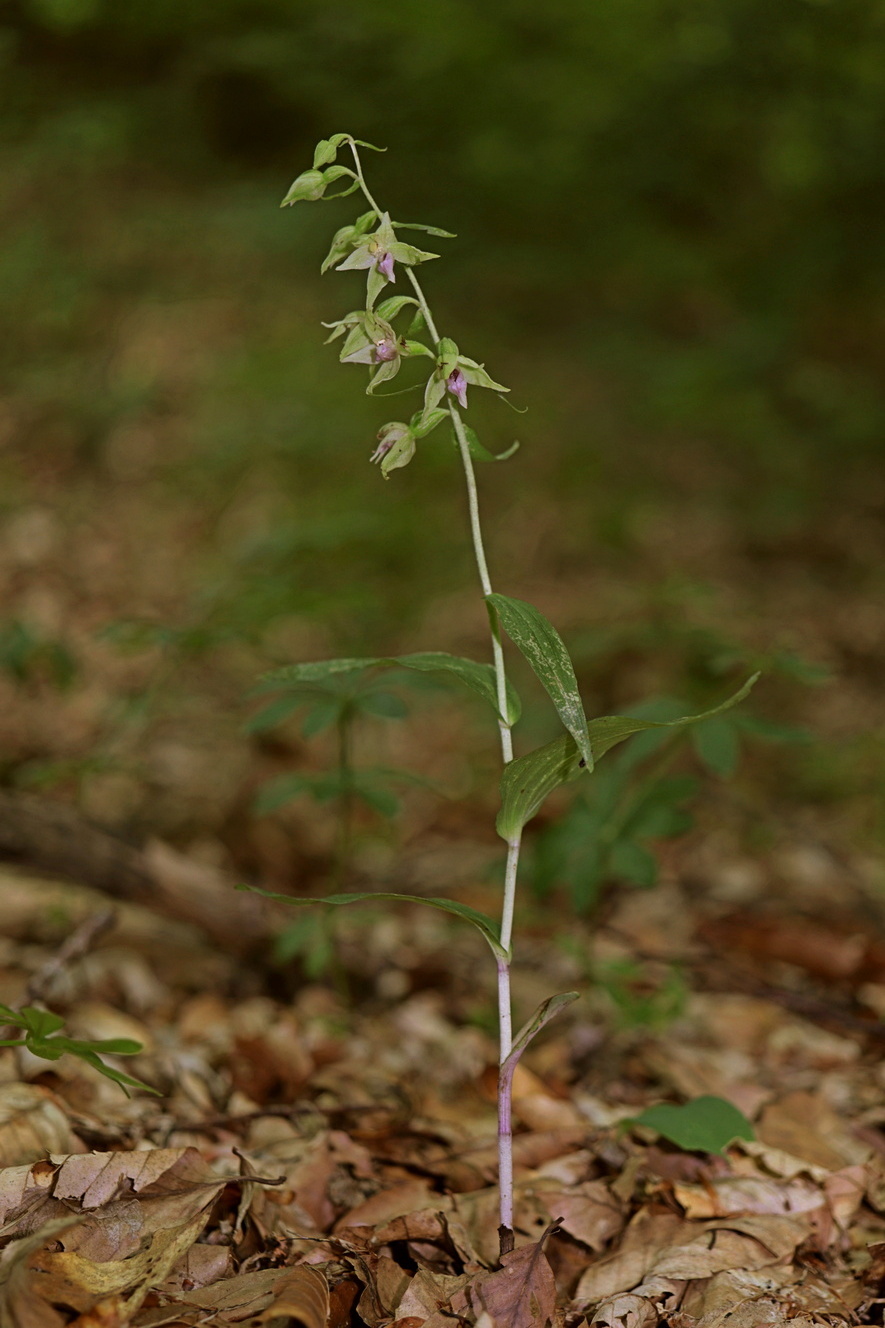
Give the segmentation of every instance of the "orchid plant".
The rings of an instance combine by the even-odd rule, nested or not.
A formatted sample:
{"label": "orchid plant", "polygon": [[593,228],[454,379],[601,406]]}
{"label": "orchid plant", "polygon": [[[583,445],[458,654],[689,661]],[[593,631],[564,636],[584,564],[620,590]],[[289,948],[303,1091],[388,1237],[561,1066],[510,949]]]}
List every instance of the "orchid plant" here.
{"label": "orchid plant", "polygon": [[[483,539],[474,461],[504,460],[515,448],[494,458],[464,418],[473,387],[504,394],[510,390],[490,376],[482,363],[463,354],[455,341],[440,334],[416,269],[439,257],[402,240],[399,232],[416,230],[438,238],[454,238],[438,227],[393,221],[371,194],[365,179],[359,149],[381,150],[341,132],[317,144],[312,168],[297,176],[281,206],[361,194],[368,207],[354,221],[336,231],[321,271],[366,272],[365,305],[329,324],[329,342],[341,341],[339,361],[369,368],[368,395],[397,376],[406,358],[429,361],[422,406],[408,419],[382,424],[371,457],[385,479],[415,459],[419,444],[444,424],[449,431],[465,482],[470,534],[480,590],[489,616],[490,664],[437,651],[294,664],[267,675],[260,688],[268,693],[292,691],[340,674],[387,666],[446,674],[482,697],[493,711],[499,732],[502,767],[497,831],[507,848],[500,921],[455,900],[388,893],[335,894],[319,900],[272,894],[290,905],[342,905],[368,899],[409,900],[442,909],[476,926],[490,947],[497,965],[499,1047],[498,1138],[501,1254],[514,1249],[514,1197],[511,1098],[515,1067],[533,1037],[578,994],[570,991],[547,998],[520,1030],[513,1034],[511,1006],[514,913],[523,828],[555,788],[590,774],[607,751],[637,732],[654,729],[679,729],[722,712],[748,695],[756,676],[715,710],[662,722],[622,716],[587,719],[569,652],[556,629],[535,606],[493,591]],[[564,730],[558,738],[524,755],[514,755],[513,730],[520,717],[520,699],[506,674],[505,638],[520,651],[549,695]],[[407,290],[381,298],[402,274]],[[337,162],[340,152],[347,152],[353,165]]]}

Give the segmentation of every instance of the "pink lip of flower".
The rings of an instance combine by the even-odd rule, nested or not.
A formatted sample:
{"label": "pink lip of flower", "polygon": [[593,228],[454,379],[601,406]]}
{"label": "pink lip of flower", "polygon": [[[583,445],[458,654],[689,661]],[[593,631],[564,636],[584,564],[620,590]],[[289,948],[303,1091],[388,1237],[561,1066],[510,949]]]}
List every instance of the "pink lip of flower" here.
{"label": "pink lip of flower", "polygon": [[375,342],[374,350],[376,358],[378,362],[390,362],[397,358],[398,352],[396,345],[386,338]]}
{"label": "pink lip of flower", "polygon": [[375,265],[377,270],[381,272],[388,281],[393,282],[396,280],[394,272],[394,256],[389,252],[383,252],[375,257]]}
{"label": "pink lip of flower", "polygon": [[457,368],[446,378],[446,386],[448,390],[458,401],[462,408],[467,409],[467,381],[465,376],[461,370]]}

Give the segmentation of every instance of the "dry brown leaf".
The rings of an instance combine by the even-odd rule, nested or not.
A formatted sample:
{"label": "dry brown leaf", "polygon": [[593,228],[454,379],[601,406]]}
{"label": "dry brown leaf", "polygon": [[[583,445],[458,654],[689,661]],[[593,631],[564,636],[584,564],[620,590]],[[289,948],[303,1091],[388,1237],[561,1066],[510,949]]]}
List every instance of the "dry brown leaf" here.
{"label": "dry brown leaf", "polygon": [[149,1291],[166,1279],[175,1265],[196,1240],[205,1226],[208,1214],[204,1212],[185,1224],[156,1231],[145,1247],[128,1258],[96,1262],[76,1252],[43,1252],[31,1258],[31,1265],[39,1277],[40,1292],[45,1299],[85,1313],[99,1302],[109,1297],[128,1294],[127,1304],[130,1314],[138,1309]]}
{"label": "dry brown leaf", "polygon": [[660,1321],[658,1310],[651,1300],[633,1293],[619,1295],[602,1303],[596,1310],[590,1322],[603,1328],[654,1328]]}
{"label": "dry brown leaf", "polygon": [[56,1239],[76,1224],[80,1219],[74,1215],[47,1224],[38,1231],[10,1243],[0,1255],[0,1322],[4,1328],[60,1328],[65,1321],[61,1314],[44,1299],[42,1281],[32,1276],[31,1260],[39,1257],[46,1243]]}
{"label": "dry brown leaf", "polygon": [[326,1328],[329,1305],[329,1289],[325,1278],[319,1270],[306,1265],[301,1265],[291,1268],[277,1270],[283,1274],[274,1287],[274,1301],[256,1315],[252,1322],[268,1324],[268,1328],[278,1325],[301,1325],[305,1328]]}
{"label": "dry brown leaf", "polygon": [[521,1247],[502,1257],[500,1270],[478,1280],[472,1289],[491,1319],[494,1328],[546,1328],[554,1313],[556,1291],[553,1273],[544,1251],[542,1241]]}
{"label": "dry brown leaf", "polygon": [[765,1107],[757,1127],[757,1138],[766,1146],[775,1148],[829,1171],[837,1171],[849,1164],[863,1162],[868,1158],[870,1149],[851,1136],[836,1113],[820,1095],[802,1091],[787,1094]]}
{"label": "dry brown leaf", "polygon": [[565,1190],[538,1186],[538,1196],[543,1202],[551,1219],[557,1220],[563,1230],[595,1252],[599,1252],[625,1225],[624,1206],[614,1197],[604,1181],[584,1181]]}
{"label": "dry brown leaf", "polygon": [[49,1154],[66,1154],[74,1152],[78,1144],[57,1098],[42,1086],[23,1083],[0,1084],[0,1167],[15,1167],[44,1158]]}
{"label": "dry brown leaf", "polygon": [[381,1190],[347,1213],[334,1225],[336,1231],[359,1226],[374,1226],[390,1223],[393,1219],[426,1209],[447,1210],[451,1203],[445,1196],[431,1190],[427,1181],[415,1178],[389,1188]]}
{"label": "dry brown leaf", "polygon": [[618,1249],[608,1256],[591,1265],[581,1277],[575,1293],[575,1300],[584,1306],[609,1299],[623,1292],[632,1290],[643,1282],[663,1250],[674,1244],[692,1239],[696,1229],[672,1213],[655,1212],[643,1207],[636,1215],[628,1226]]}
{"label": "dry brown leaf", "polygon": [[433,1314],[446,1310],[456,1296],[466,1288],[469,1279],[463,1275],[446,1275],[420,1270],[411,1281],[399,1304],[397,1312],[400,1319],[417,1318],[422,1324]]}
{"label": "dry brown leaf", "polygon": [[412,1278],[411,1274],[386,1255],[368,1254],[353,1263],[355,1270],[366,1283],[357,1306],[358,1315],[372,1328],[376,1328],[382,1323],[388,1323],[391,1316],[396,1310]]}
{"label": "dry brown leaf", "polygon": [[674,1195],[685,1210],[686,1217],[693,1219],[719,1217],[742,1213],[779,1214],[813,1211],[822,1205],[824,1197],[821,1187],[810,1180],[801,1177],[790,1180],[778,1180],[762,1176],[725,1176],[713,1178],[702,1185],[677,1182],[674,1186]]}

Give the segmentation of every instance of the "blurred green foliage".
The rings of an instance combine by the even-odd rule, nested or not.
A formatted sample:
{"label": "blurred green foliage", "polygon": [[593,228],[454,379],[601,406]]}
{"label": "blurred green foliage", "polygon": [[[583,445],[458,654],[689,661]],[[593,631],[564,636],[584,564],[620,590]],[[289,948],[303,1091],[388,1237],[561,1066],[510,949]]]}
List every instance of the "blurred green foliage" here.
{"label": "blurred green foliage", "polygon": [[[514,567],[517,580],[542,553],[544,574],[570,579],[594,543],[594,566],[650,566],[648,535],[680,480],[696,505],[733,516],[761,573],[783,547],[830,584],[875,585],[868,554],[826,534],[846,494],[882,506],[869,479],[885,429],[883,289],[885,282],[885,81],[881,76],[883,0],[579,0],[417,3],[298,0],[0,0],[0,444],[0,515],[71,476],[111,480],[158,508],[198,511],[205,562],[189,569],[191,601],[171,600],[167,619],[178,659],[250,642],[270,664],[294,658],[281,624],[316,619],[342,654],[417,646],[428,599],[443,603],[471,577],[448,444],[427,440],[415,464],[382,488],[366,463],[383,413],[337,365],[318,325],[355,305],[349,277],[312,278],[350,203],[280,213],[276,205],[320,137],[344,128],[391,149],[371,159],[373,189],[399,216],[457,230],[427,282],[449,330],[532,410],[525,420],[493,403],[471,403],[471,421],[494,452],[524,440],[515,460],[483,471],[494,559],[515,554],[508,527],[532,532],[537,493],[560,514]],[[635,659],[679,656],[659,681],[692,692],[723,672],[707,639],[661,641],[635,602],[581,667],[604,710],[621,701]],[[720,588],[683,585],[664,596],[655,620],[681,626],[713,609]],[[12,627],[1,642],[5,670],[62,669]],[[833,764],[822,755],[815,788],[830,796]],[[85,519],[92,495],[71,493],[72,520]],[[660,583],[674,571],[660,548]]]}

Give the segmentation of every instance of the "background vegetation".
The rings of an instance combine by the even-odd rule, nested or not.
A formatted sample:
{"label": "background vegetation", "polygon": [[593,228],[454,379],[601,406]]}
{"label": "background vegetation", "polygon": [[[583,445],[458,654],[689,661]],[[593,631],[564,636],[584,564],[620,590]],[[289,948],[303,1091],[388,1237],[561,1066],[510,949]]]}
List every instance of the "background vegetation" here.
{"label": "background vegetation", "polygon": [[[500,588],[536,601],[569,636],[595,713],[626,705],[647,689],[705,703],[750,664],[768,664],[755,714],[809,727],[812,742],[782,749],[742,733],[750,762],[726,805],[716,776],[704,775],[714,822],[731,816],[752,852],[795,830],[873,855],[881,846],[883,617],[885,172],[884,5],[866,0],[625,0],[412,4],[261,0],[8,0],[1,6],[0,499],[6,702],[0,761],[8,785],[53,787],[117,829],[222,843],[242,864],[286,874],[290,860],[270,833],[242,826],[261,780],[314,757],[300,737],[243,739],[244,689],[259,668],[332,652],[383,653],[441,643],[482,651],[482,626],[460,597],[467,570],[461,492],[446,442],[428,440],[415,464],[383,486],[366,461],[383,414],[321,343],[319,323],[350,308],[343,278],[319,283],[319,259],[350,204],[281,212],[276,204],[319,137],[344,128],[391,150],[373,161],[375,192],[399,215],[459,232],[427,284],[453,335],[507,384],[525,416],[479,402],[471,413],[487,447],[524,444],[514,460],[481,474]],[[458,734],[430,739],[418,720],[407,738],[367,742],[464,788],[475,776],[458,766]],[[734,734],[706,762],[725,773]]]}

